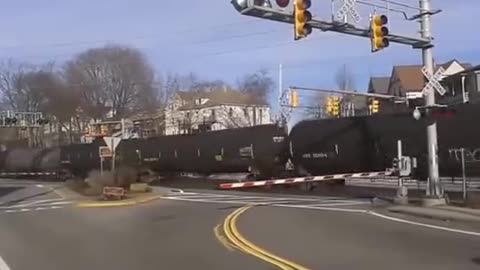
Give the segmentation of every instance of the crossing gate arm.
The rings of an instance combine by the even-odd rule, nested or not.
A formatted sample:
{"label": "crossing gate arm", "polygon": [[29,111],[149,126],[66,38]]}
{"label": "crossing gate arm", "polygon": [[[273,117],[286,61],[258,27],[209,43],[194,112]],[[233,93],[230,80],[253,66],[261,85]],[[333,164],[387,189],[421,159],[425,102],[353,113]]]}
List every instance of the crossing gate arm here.
{"label": "crossing gate arm", "polygon": [[371,177],[388,176],[394,173],[391,171],[383,171],[381,172],[375,172],[355,173],[341,174],[318,176],[302,177],[271,180],[255,181],[246,182],[238,183],[223,183],[219,184],[219,189],[232,189],[245,188],[266,186],[277,185],[285,185],[302,183],[327,181],[334,180],[350,178],[360,178]]}

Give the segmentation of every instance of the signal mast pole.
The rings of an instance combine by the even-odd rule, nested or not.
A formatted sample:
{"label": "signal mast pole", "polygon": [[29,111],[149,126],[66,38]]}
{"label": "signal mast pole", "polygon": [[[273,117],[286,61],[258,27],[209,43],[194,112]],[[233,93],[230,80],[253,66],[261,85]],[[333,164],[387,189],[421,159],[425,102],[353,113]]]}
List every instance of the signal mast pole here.
{"label": "signal mast pole", "polygon": [[[435,204],[439,203],[444,200],[443,195],[441,190],[439,173],[438,156],[437,128],[436,121],[432,119],[428,124],[427,129],[428,162],[429,173],[427,194],[426,195],[437,201]],[[422,15],[420,20],[421,32],[421,38],[430,39],[432,38],[431,31],[431,23],[430,16],[431,18],[430,0],[419,0],[420,7]],[[422,48],[423,64],[430,74],[434,74],[432,49],[433,45]],[[430,91],[425,97],[425,104],[427,107],[435,105],[435,91]]]}

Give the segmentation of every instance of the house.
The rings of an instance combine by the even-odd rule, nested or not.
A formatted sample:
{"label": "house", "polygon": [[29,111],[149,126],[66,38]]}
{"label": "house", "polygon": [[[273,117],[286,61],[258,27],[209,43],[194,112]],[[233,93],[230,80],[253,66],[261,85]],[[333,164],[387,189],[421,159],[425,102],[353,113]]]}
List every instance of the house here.
{"label": "house", "polygon": [[209,131],[243,127],[259,125],[272,123],[269,104],[253,95],[245,93],[224,87],[200,92],[178,92],[167,107],[165,111],[165,135],[182,134],[189,134],[204,131]]}
{"label": "house", "polygon": [[442,84],[447,91],[446,95],[440,99],[442,102],[448,104],[463,102],[478,102],[480,99],[480,65],[461,71],[447,77],[442,80]]}
{"label": "house", "polygon": [[162,135],[165,135],[165,109],[157,109],[153,111],[140,112],[128,118],[133,122],[134,131],[142,138],[145,138]]}
{"label": "house", "polygon": [[[422,65],[401,65],[393,67],[390,77],[374,77],[370,78],[368,89],[368,93],[382,94],[405,97],[407,92],[421,92],[425,86],[426,80],[422,72]],[[472,67],[472,65],[468,63],[461,63],[455,59],[440,65],[435,68],[436,72],[441,66],[445,71],[441,79],[442,86],[446,84],[446,79],[453,75],[466,70]],[[380,112],[385,113],[400,112],[408,109],[403,103],[397,104],[389,100],[380,99]],[[423,100],[417,100],[415,101],[410,101],[410,105],[414,106],[419,104],[423,104]]]}
{"label": "house", "polygon": [[390,77],[371,77],[369,81],[368,92],[368,93],[387,94],[389,89]]}

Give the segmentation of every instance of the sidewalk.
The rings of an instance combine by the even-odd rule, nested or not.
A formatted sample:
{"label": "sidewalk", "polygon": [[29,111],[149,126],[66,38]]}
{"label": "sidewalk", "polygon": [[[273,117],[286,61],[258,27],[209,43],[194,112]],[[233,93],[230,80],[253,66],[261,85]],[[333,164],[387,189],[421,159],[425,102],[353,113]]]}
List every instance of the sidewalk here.
{"label": "sidewalk", "polygon": [[415,216],[428,218],[440,220],[453,220],[467,222],[480,222],[480,209],[475,209],[449,206],[427,207],[397,205],[386,208],[388,211],[394,213],[400,213]]}

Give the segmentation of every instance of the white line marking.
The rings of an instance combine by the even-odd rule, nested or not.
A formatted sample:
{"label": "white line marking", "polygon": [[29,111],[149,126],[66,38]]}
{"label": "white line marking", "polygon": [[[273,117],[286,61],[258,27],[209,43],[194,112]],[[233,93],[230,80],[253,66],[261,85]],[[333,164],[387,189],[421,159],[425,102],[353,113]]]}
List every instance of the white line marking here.
{"label": "white line marking", "polygon": [[[17,210],[6,210],[5,213],[13,213],[17,212]],[[1,269],[0,268],[0,270],[1,270]]]}
{"label": "white line marking", "polygon": [[291,208],[314,209],[312,210],[323,210],[334,211],[343,212],[362,213],[367,213],[366,210],[356,209],[339,208],[331,207],[314,207],[302,205],[303,206],[295,205],[276,204],[272,206],[275,206]]}
{"label": "white line marking", "polygon": [[9,266],[6,263],[4,259],[0,256],[0,270],[11,270]]}
{"label": "white line marking", "polygon": [[50,208],[42,207],[38,207],[34,209],[36,210],[34,211],[46,210]]}
{"label": "white line marking", "polygon": [[307,205],[307,206],[316,207],[322,207],[337,206],[341,206],[354,205],[369,204],[365,202],[341,202],[339,203],[324,203],[311,205]]}
{"label": "white line marking", "polygon": [[22,212],[26,212],[31,210],[32,209],[23,208],[25,209],[21,209],[18,211]]}
{"label": "white line marking", "polygon": [[457,229],[427,224],[416,222],[406,220],[392,217],[384,215],[371,211],[367,211],[368,214],[385,219],[398,222],[403,223],[420,226],[435,229],[464,234],[476,236],[480,236],[480,233],[476,232]]}
{"label": "white line marking", "polygon": [[42,204],[40,203],[55,202],[61,201],[64,199],[47,199],[43,200],[37,200],[28,202],[22,205],[28,206],[31,205]]}
{"label": "white line marking", "polygon": [[41,184],[37,184],[36,187],[41,188],[43,188],[45,186]]}
{"label": "white line marking", "polygon": [[37,206],[41,207],[40,206],[61,205],[64,205],[73,203],[70,201],[56,201],[58,202],[42,203],[35,204],[33,203],[21,204],[8,206],[0,207],[0,209],[11,209],[27,207]]}
{"label": "white line marking", "polygon": [[61,206],[54,206],[50,207],[50,209],[60,209],[64,207]]}

